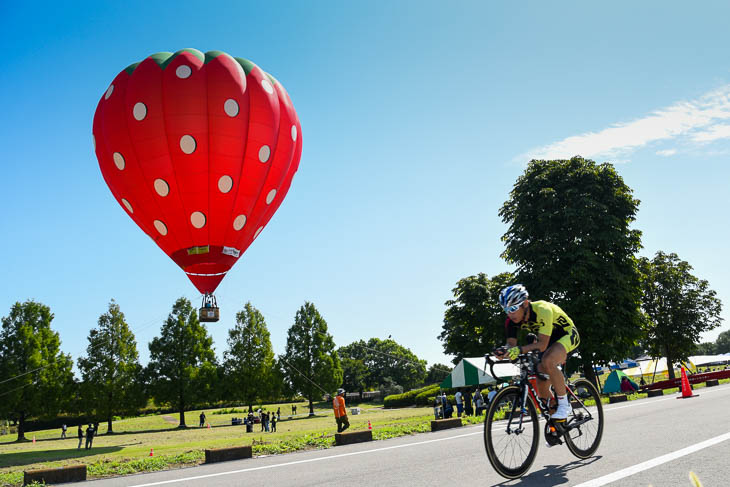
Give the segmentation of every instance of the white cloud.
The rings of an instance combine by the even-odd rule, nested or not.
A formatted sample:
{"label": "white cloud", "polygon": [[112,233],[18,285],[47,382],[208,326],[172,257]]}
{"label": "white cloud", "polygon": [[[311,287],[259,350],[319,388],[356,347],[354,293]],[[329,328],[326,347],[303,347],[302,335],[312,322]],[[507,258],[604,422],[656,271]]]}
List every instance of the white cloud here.
{"label": "white cloud", "polygon": [[660,150],[656,152],[657,155],[664,156],[671,156],[676,154],[678,150],[674,149],[667,149],[665,150]]}
{"label": "white cloud", "polygon": [[692,140],[699,142],[708,142],[720,139],[726,138],[730,138],[730,124],[718,124],[707,128],[707,130],[702,131],[692,134]]}
{"label": "white cloud", "polygon": [[[548,145],[530,150],[522,159],[563,159],[578,155],[594,159],[617,158],[624,158],[629,154],[651,143],[681,139],[687,139],[692,142],[707,142],[730,138],[730,124],[718,123],[730,119],[730,84],[708,93],[695,100],[679,102],[665,108],[657,110],[642,118],[633,121],[617,123],[600,131],[571,136]],[[671,155],[677,152],[673,148],[663,151],[659,151],[660,155]]]}

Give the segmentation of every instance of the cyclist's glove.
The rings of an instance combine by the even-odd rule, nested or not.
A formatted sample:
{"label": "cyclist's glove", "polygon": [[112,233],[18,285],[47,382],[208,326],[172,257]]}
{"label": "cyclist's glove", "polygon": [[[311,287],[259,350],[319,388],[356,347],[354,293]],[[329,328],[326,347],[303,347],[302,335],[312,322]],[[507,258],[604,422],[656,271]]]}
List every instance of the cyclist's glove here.
{"label": "cyclist's glove", "polygon": [[510,360],[516,360],[520,354],[522,349],[518,346],[516,346],[511,348],[506,352],[510,355],[509,356]]}

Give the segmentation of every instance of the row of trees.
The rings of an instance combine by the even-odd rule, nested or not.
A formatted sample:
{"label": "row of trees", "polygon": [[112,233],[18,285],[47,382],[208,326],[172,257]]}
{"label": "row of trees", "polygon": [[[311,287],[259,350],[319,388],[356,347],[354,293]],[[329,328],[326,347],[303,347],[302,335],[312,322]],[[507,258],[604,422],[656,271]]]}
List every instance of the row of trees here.
{"label": "row of trees", "polygon": [[575,157],[569,160],[531,161],[498,213],[509,228],[502,238],[506,246],[502,257],[516,268],[515,272],[489,276],[483,273],[461,279],[453,290],[454,298],[448,301],[440,338],[446,353],[461,357],[483,354],[504,341],[505,316],[497,303],[499,292],[505,286],[518,282],[525,284],[533,298],[554,301],[571,316],[581,333],[580,364],[587,378],[595,380],[593,365],[622,360],[638,347],[655,357],[666,356],[671,364],[696,352],[701,334],[721,325],[721,303],[707,282],[694,276],[690,265],[673,253],[657,252],[653,259],[637,256],[641,246],[641,231],[632,228],[640,203],[612,166]]}
{"label": "row of trees", "polygon": [[696,350],[696,354],[701,355],[710,355],[730,353],[730,330],[728,330],[719,334],[715,342],[704,342],[699,344]]}
{"label": "row of trees", "polygon": [[153,400],[156,405],[168,405],[180,411],[180,427],[185,427],[185,411],[197,406],[214,404],[220,401],[250,406],[259,401],[302,396],[308,400],[311,414],[314,402],[343,384],[351,390],[366,390],[383,384],[409,388],[423,383],[427,376],[425,362],[392,340],[359,341],[336,350],[326,322],[312,303],[307,302],[298,310],[288,334],[285,354],[275,357],[264,317],[251,303],[246,303],[228,334],[227,347],[220,362],[215,356],[212,338],[188,299],[179,298],[156,336],[149,344],[150,360],[145,368],[140,364],[136,340],[118,304],[112,301],[89,334],[86,354],[77,360],[81,380],[74,379],[71,356],[61,351],[59,334],[51,329],[53,315],[48,307],[34,301],[15,304],[7,317],[3,317],[0,335],[0,417],[18,421],[18,440],[23,440],[27,418],[51,418],[61,414],[82,414],[107,422],[108,432],[113,432],[112,420],[116,416],[134,414]]}

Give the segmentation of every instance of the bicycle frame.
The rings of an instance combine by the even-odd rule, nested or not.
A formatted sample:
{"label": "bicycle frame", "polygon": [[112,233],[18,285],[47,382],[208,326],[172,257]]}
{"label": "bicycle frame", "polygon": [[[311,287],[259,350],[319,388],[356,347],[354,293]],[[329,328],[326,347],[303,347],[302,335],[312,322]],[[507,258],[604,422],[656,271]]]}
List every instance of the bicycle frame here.
{"label": "bicycle frame", "polygon": [[[525,403],[528,399],[532,401],[540,415],[550,424],[560,425],[561,429],[561,433],[580,425],[592,419],[592,415],[589,412],[587,417],[579,420],[572,420],[570,424],[566,424],[562,421],[554,423],[551,419],[549,412],[549,403],[544,405],[538,394],[536,382],[540,373],[537,370],[538,359],[534,352],[527,352],[529,353],[519,355],[517,362],[520,369],[520,374],[519,379],[516,384],[520,389],[520,404],[512,404],[512,409],[509,413],[507,428],[511,427],[516,411],[520,410],[520,419],[518,428],[522,428],[522,423],[525,411]],[[581,406],[585,406],[582,401],[573,390],[573,386],[566,376],[566,391],[569,401],[577,401]],[[490,366],[491,376],[496,378],[494,371],[493,365],[499,363],[511,363],[511,361],[493,361],[487,355],[486,359]],[[504,384],[508,381],[502,381]]]}

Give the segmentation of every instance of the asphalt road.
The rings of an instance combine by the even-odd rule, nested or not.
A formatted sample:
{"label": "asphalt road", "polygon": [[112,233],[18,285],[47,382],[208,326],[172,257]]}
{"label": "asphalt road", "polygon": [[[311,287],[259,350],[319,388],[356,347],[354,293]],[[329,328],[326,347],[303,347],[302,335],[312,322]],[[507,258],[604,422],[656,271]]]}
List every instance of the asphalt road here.
{"label": "asphalt road", "polygon": [[257,458],[168,471],[107,479],[76,484],[90,487],[215,486],[257,486],[278,487],[311,486],[366,486],[370,487],[443,485],[522,486],[631,487],[692,486],[688,472],[693,471],[705,487],[730,485],[730,384],[717,387],[698,389],[699,397],[678,400],[676,395],[646,399],[604,407],[606,425],[601,445],[594,457],[578,461],[563,445],[547,449],[542,438],[536,461],[526,475],[519,480],[507,481],[496,474],[487,460],[483,443],[483,426],[472,426],[381,441],[337,447],[331,449]]}

